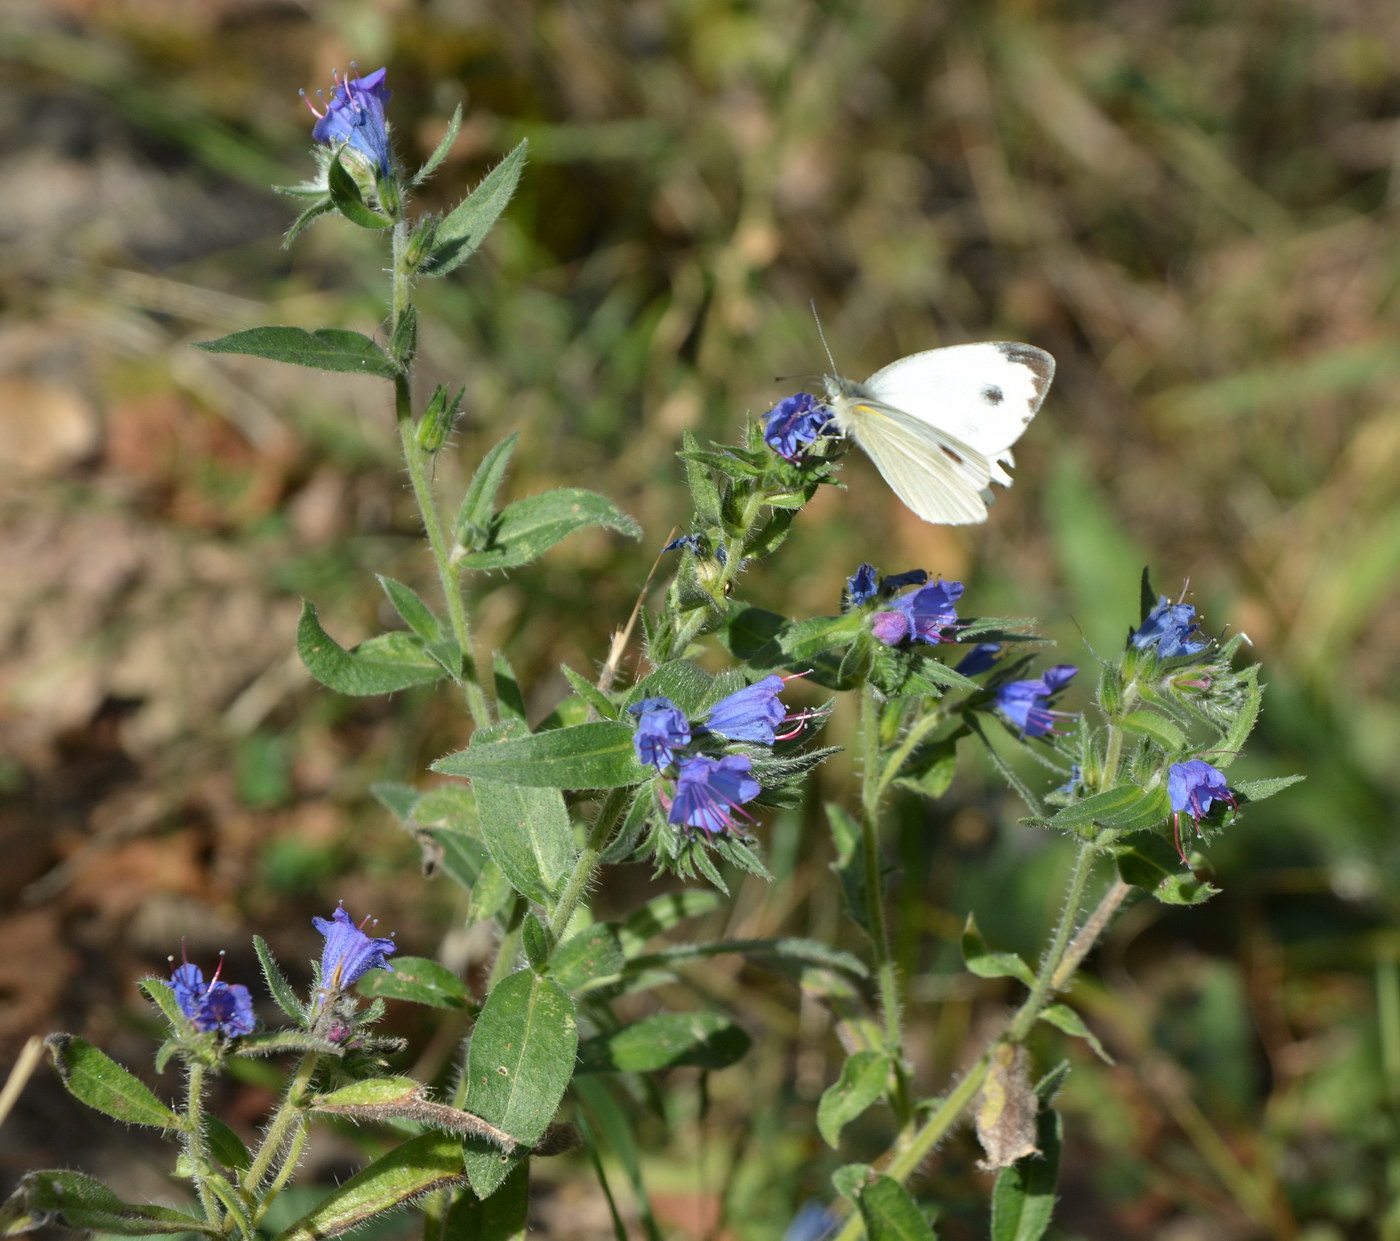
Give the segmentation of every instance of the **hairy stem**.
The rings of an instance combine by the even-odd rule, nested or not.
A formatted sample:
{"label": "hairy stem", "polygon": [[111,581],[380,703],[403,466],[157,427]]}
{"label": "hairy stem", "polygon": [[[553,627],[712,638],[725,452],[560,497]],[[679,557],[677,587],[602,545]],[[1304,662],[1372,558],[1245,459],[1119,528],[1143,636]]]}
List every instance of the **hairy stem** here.
{"label": "hairy stem", "polygon": [[205,1066],[194,1059],[189,1062],[189,1072],[186,1114],[187,1131],[185,1141],[193,1172],[193,1177],[205,1218],[209,1223],[219,1225],[222,1216],[215,1197],[205,1179],[208,1157],[204,1128],[203,1098]]}
{"label": "hairy stem", "polygon": [[[395,410],[405,464],[438,574],[452,633],[464,659],[463,687],[470,712],[478,727],[495,721],[494,706],[487,689],[491,679],[483,673],[473,642],[457,571],[452,561],[451,549],[428,475],[428,455],[417,443],[410,374],[405,370],[394,376]],[[411,309],[411,282],[404,251],[408,237],[408,224],[401,220],[393,230],[392,303],[391,331]]]}
{"label": "hairy stem", "polygon": [[[300,1150],[300,1139],[308,1121],[304,1096],[312,1081],[320,1054],[313,1051],[306,1054],[301,1061],[242,1181],[243,1199],[248,1204],[251,1220],[256,1226],[275,1197],[275,1192],[263,1192],[261,1187],[278,1159]],[[291,1158],[284,1158],[273,1183],[278,1189],[286,1183],[286,1167],[296,1161]]]}
{"label": "hairy stem", "polygon": [[548,926],[551,939],[555,944],[561,939],[591,880],[600,858],[627,804],[629,788],[615,788],[609,792],[590,829],[584,846],[557,902],[550,914]]}

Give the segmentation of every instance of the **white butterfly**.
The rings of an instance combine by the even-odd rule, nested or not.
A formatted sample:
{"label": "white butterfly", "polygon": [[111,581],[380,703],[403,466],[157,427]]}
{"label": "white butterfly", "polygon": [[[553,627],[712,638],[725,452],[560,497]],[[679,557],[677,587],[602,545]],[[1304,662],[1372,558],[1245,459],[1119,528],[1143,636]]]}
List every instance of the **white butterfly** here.
{"label": "white butterfly", "polygon": [[935,349],[898,359],[860,384],[835,375],[826,376],[827,399],[837,430],[855,441],[869,456],[892,489],[908,508],[928,522],[943,524],[975,524],[986,520],[991,481],[1010,486],[1011,448],[1037,412],[1054,376],[1055,362],[1049,353],[1027,344],[990,341]]}

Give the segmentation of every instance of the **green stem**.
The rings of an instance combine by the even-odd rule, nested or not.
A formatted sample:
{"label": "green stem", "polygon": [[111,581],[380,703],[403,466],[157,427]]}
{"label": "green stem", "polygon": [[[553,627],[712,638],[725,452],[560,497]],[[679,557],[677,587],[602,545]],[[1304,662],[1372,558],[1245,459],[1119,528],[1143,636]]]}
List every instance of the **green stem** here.
{"label": "green stem", "polygon": [[906,733],[900,743],[892,752],[879,775],[877,792],[882,795],[897,776],[900,769],[920,742],[946,718],[946,714],[940,708],[930,711],[916,722]]}
{"label": "green stem", "polygon": [[[405,370],[394,376],[395,410],[405,464],[438,574],[451,630],[465,662],[463,687],[473,719],[479,727],[495,721],[494,705],[486,688],[492,681],[484,674],[474,648],[460,583],[428,473],[429,456],[417,443],[410,374]],[[411,280],[404,252],[409,235],[407,221],[400,220],[393,229],[392,297],[391,332],[411,309]]]}
{"label": "green stem", "polygon": [[208,1155],[203,1123],[203,1086],[205,1075],[205,1065],[193,1060],[189,1063],[189,1075],[186,1114],[187,1131],[186,1142],[198,1196],[208,1222],[217,1225],[222,1222],[222,1214],[219,1210],[217,1200],[207,1184],[204,1176],[208,1163]]}
{"label": "green stem", "polygon": [[1084,896],[1097,854],[1093,846],[1085,841],[1079,847],[1061,915],[1050,947],[1043,958],[1030,994],[1015,1016],[1003,1037],[1003,1041],[1013,1043],[1023,1042],[1056,989],[1056,979],[1062,976],[1061,968],[1081,913]]}
{"label": "green stem", "polygon": [[[304,1129],[307,1121],[303,1098],[312,1081],[320,1053],[312,1051],[303,1057],[277,1111],[264,1134],[262,1142],[242,1180],[243,1199],[248,1204],[251,1220],[256,1226],[272,1201],[272,1196],[259,1191],[279,1155],[294,1146],[299,1150],[301,1144],[293,1140],[299,1127]],[[277,1175],[275,1184],[285,1183],[284,1170],[291,1160],[285,1160]]]}
{"label": "green stem", "polygon": [[901,1007],[897,972],[892,952],[883,896],[878,835],[879,807],[882,789],[880,764],[879,711],[873,688],[867,683],[861,690],[859,743],[862,769],[861,812],[862,856],[867,907],[875,959],[887,1051],[901,1063],[903,1058]]}
{"label": "green stem", "polygon": [[630,788],[615,788],[609,792],[590,829],[584,846],[557,902],[549,917],[548,928],[552,942],[556,943],[561,939],[575,910],[587,889],[600,858],[626,806]]}

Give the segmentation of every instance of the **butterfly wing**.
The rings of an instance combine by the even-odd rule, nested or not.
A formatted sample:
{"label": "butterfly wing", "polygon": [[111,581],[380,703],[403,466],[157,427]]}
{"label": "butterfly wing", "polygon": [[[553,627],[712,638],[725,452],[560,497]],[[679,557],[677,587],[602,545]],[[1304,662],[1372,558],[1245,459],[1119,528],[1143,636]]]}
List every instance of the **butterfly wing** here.
{"label": "butterfly wing", "polygon": [[861,385],[834,378],[827,388],[837,427],[853,438],[868,454],[898,497],[922,519],[939,524],[965,524],[985,521],[989,482],[1010,485],[1011,447],[1037,412],[1055,371],[1052,356],[1031,346],[1004,341],[948,347],[912,355],[890,364]]}

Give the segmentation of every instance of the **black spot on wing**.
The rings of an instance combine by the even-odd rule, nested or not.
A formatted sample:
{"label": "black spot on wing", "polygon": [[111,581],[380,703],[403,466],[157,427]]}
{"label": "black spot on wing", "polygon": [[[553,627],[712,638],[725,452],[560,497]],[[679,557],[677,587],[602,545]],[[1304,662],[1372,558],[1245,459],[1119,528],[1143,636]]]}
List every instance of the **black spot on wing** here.
{"label": "black spot on wing", "polygon": [[1004,392],[1000,387],[994,386],[988,386],[983,388],[981,395],[984,401],[989,404],[995,406],[1000,405],[1004,399]]}
{"label": "black spot on wing", "polygon": [[1055,366],[1053,358],[1043,350],[1025,344],[1010,342],[998,342],[996,347],[1008,361],[1024,366],[1032,373],[1035,392],[1038,399],[1042,398],[1049,387],[1054,374]]}

